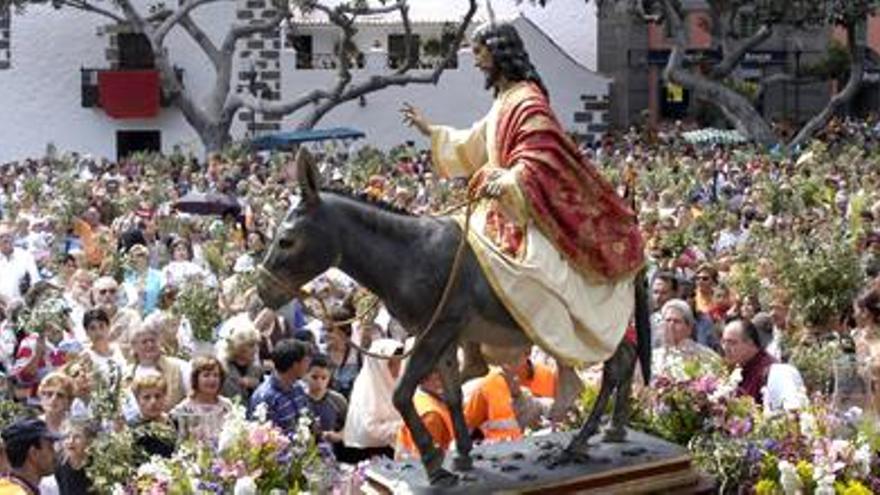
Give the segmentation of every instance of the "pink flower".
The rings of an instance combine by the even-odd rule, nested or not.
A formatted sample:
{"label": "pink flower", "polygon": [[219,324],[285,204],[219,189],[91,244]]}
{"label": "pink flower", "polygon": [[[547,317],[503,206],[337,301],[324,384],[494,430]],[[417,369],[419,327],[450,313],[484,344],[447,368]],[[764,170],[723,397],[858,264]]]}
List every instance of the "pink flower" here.
{"label": "pink flower", "polygon": [[708,395],[715,391],[717,387],[717,380],[712,376],[708,375],[704,375],[696,380],[692,383],[691,387],[695,392]]}
{"label": "pink flower", "polygon": [[226,460],[221,458],[216,461],[215,470],[220,478],[226,479],[230,479],[238,478],[246,474],[247,470],[245,464],[241,459],[231,463]]}
{"label": "pink flower", "polygon": [[250,431],[248,439],[250,445],[254,447],[259,448],[269,442],[271,434],[264,427],[260,426],[255,428]]}
{"label": "pink flower", "polygon": [[727,428],[731,436],[736,437],[740,437],[744,436],[750,432],[752,427],[751,421],[746,418],[742,419],[738,418],[734,418],[729,420],[727,424]]}

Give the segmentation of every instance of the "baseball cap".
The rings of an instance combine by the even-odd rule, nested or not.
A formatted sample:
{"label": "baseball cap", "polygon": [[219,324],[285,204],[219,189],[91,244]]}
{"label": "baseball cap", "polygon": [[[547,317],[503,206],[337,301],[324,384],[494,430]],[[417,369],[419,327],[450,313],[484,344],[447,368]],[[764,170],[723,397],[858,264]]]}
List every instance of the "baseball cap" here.
{"label": "baseball cap", "polygon": [[52,441],[56,441],[64,438],[64,435],[50,431],[45,421],[38,419],[23,419],[14,422],[2,430],[2,437],[4,445],[11,446],[28,442],[42,438]]}

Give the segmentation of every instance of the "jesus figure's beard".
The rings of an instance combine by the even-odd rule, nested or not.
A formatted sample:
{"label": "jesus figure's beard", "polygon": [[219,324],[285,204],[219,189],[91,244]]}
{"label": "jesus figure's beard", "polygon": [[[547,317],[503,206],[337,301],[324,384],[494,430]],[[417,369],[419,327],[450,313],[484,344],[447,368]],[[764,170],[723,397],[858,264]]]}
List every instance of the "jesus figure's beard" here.
{"label": "jesus figure's beard", "polygon": [[491,70],[485,73],[485,80],[484,89],[493,89],[497,94],[498,90],[498,83],[501,76],[501,71],[494,65]]}

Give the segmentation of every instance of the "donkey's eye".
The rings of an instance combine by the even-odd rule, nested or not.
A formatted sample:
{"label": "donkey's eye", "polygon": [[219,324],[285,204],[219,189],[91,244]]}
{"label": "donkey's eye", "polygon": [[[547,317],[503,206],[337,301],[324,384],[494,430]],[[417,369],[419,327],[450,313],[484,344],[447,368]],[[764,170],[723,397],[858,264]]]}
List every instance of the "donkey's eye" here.
{"label": "donkey's eye", "polygon": [[289,249],[293,247],[294,243],[292,240],[288,239],[280,239],[279,242],[279,246],[283,249]]}

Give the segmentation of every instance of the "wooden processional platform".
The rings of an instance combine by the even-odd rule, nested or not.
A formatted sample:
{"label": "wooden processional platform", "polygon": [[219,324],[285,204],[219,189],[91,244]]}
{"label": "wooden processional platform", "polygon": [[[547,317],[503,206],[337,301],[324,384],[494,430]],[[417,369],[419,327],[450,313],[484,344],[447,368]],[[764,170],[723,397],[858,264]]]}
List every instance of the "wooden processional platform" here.
{"label": "wooden processional platform", "polygon": [[[586,461],[560,463],[558,455],[576,432],[554,433],[527,437],[520,441],[476,446],[472,453],[474,464],[473,470],[458,474],[460,479],[455,487],[439,489],[429,485],[423,468],[419,462],[377,461],[366,469],[366,484],[361,489],[366,494],[464,494],[517,493],[546,495],[564,493],[593,494],[633,494],[656,493],[681,494],[712,493],[712,485],[702,478],[692,464],[688,451],[682,447],[640,432],[629,430],[627,443],[600,443],[598,435],[591,440],[590,457]],[[447,469],[452,469],[447,455]]]}

